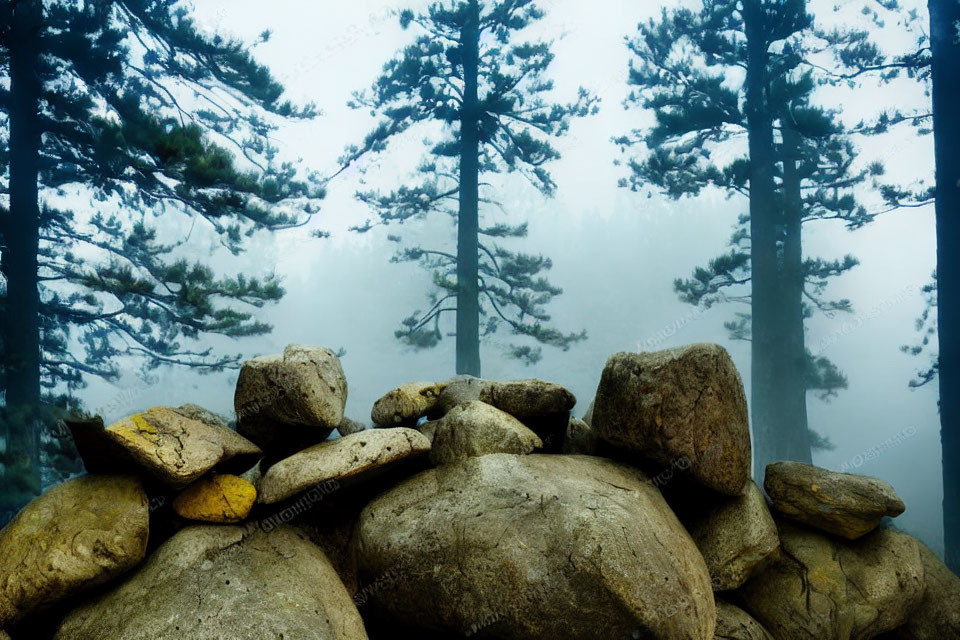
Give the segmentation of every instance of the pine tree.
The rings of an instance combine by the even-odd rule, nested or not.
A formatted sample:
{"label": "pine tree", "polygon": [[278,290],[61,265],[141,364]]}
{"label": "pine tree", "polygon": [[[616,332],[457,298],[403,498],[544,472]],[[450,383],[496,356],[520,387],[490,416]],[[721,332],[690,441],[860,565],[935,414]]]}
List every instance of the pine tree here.
{"label": "pine tree", "polygon": [[[828,261],[803,257],[802,225],[825,219],[841,220],[854,229],[873,219],[852,193],[853,188],[882,174],[881,165],[855,168],[855,149],[835,113],[812,104],[811,95],[819,83],[833,81],[833,75],[813,72],[820,66],[807,64],[813,58],[829,57],[839,69],[877,66],[882,56],[861,31],[818,30],[803,1],[704,0],[699,10],[677,9],[639,26],[639,34],[627,42],[633,54],[629,82],[636,87],[626,104],[654,111],[655,125],[648,130],[637,130],[617,140],[625,152],[638,146],[646,152],[628,160],[630,173],[621,185],[636,190],[652,185],[674,199],[697,195],[706,187],[746,197],[750,206],[731,239],[731,250],[674,285],[684,302],[709,306],[725,300],[745,304],[748,308],[727,325],[732,338],[751,340],[751,400],[755,450],[754,473],[761,477],[768,462],[780,459],[810,461],[812,445],[830,446],[827,440],[810,431],[807,422],[806,394],[816,390],[825,398],[846,386],[846,378],[824,355],[812,353],[805,345],[804,322],[814,310],[833,313],[852,309],[848,300],[831,301],[824,297],[827,281],[857,266],[853,256]],[[810,45],[812,32],[822,45]]]}
{"label": "pine tree", "polygon": [[442,339],[441,321],[444,314],[456,313],[456,372],[480,376],[480,339],[505,326],[514,335],[533,339],[510,347],[510,355],[532,363],[540,357],[540,343],[565,349],[585,337],[585,333],[565,333],[551,326],[545,305],[562,292],[542,275],[552,267],[549,258],[512,251],[494,241],[526,236],[527,223],[481,225],[481,207],[507,207],[494,199],[488,175],[518,172],[540,193],[552,196],[557,188],[546,165],[560,156],[549,140],[566,134],[572,119],[597,111],[597,100],[581,89],[577,100],[569,104],[548,103],[543,96],[554,88],[545,73],[553,58],[548,43],[522,41],[521,31],[544,15],[532,0],[449,0],[432,3],[424,14],[406,10],[399,14],[401,26],[417,30],[416,40],[385,65],[369,94],[357,93],[353,104],[383,118],[361,145],[347,149],[346,163],[365,154],[383,151],[397,136],[417,136],[414,127],[442,129],[440,140],[429,141],[429,152],[417,168],[412,183],[386,193],[366,190],[357,197],[372,208],[377,218],[355,229],[364,232],[375,226],[397,224],[442,212],[456,220],[457,251],[416,246],[401,248],[393,260],[418,262],[433,272],[434,293],[427,311],[418,311],[404,321],[396,336],[413,347],[433,347]]}
{"label": "pine tree", "polygon": [[314,179],[298,179],[296,167],[279,161],[267,138],[279,119],[313,117],[313,107],[299,108],[281,100],[283,89],[241,42],[204,34],[184,9],[164,0],[135,0],[76,3],[68,0],[0,0],[0,137],[5,143],[0,158],[0,231],[2,386],[4,393],[4,486],[15,502],[40,491],[40,468],[41,426],[54,424],[51,413],[90,376],[116,379],[121,362],[139,358],[147,368],[173,363],[211,372],[238,365],[239,357],[193,346],[204,333],[235,337],[264,334],[271,327],[254,319],[253,310],[282,296],[283,290],[275,277],[219,276],[203,262],[171,257],[183,242],[166,233],[180,216],[206,223],[227,250],[238,254],[251,233],[299,225],[324,193]]}

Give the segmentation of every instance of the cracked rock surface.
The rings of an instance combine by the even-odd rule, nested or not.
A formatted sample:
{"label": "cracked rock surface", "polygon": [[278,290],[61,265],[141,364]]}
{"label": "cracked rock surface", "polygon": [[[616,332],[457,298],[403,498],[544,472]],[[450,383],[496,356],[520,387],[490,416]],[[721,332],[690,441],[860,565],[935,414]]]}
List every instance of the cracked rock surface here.
{"label": "cracked rock surface", "polygon": [[45,608],[89,588],[102,584],[124,573],[139,563],[145,555],[148,535],[148,511],[147,496],[139,479],[129,476],[109,476],[89,475],[68,481],[52,488],[25,507],[0,533],[0,626],[7,626],[28,614]]}
{"label": "cracked rock surface", "polygon": [[924,570],[917,541],[908,535],[883,527],[856,541],[843,540],[781,519],[778,523],[782,554],[779,560],[746,584],[740,591],[746,609],[776,637],[794,640],[868,640],[904,624],[920,604],[924,590]]}
{"label": "cracked rock surface", "polygon": [[715,640],[776,640],[762,625],[741,609],[723,601],[717,599],[717,625],[715,635]]}
{"label": "cracked rock surface", "polygon": [[430,450],[430,443],[426,436],[415,430],[406,428],[368,430],[316,445],[293,455],[271,466],[261,479],[259,487],[259,503],[270,504],[280,502],[321,484],[349,480],[366,473],[373,473],[412,457],[426,453]]}
{"label": "cracked rock surface", "polygon": [[279,638],[303,640],[365,640],[367,636],[357,608],[325,554],[298,531],[284,525],[266,533],[253,524],[248,527],[203,525],[185,528],[159,548],[144,565],[125,582],[73,610],[61,624],[55,640],[179,640],[189,638],[244,640]]}
{"label": "cracked rock surface", "polygon": [[889,484],[876,478],[835,472],[799,462],[777,462],[767,465],[764,483],[764,487],[771,499],[775,510],[792,519],[825,531],[851,540],[861,537],[879,526],[885,516],[894,517],[900,515],[905,509],[904,503]]}
{"label": "cracked rock surface", "polygon": [[945,640],[949,638],[960,638],[960,578],[949,569],[928,547],[918,542],[924,573],[924,595],[920,604],[904,625],[888,635],[884,636],[885,640]]}
{"label": "cracked rock surface", "polygon": [[735,496],[740,494],[749,477],[751,454],[747,404],[741,378],[727,352],[720,345],[696,344],[685,347],[652,353],[617,353],[608,360],[602,375],[589,424],[602,439],[643,459],[665,465],[673,465],[682,460],[689,463],[689,474],[698,482],[723,494]]}
{"label": "cracked rock surface", "polygon": [[541,439],[532,431],[511,415],[480,401],[473,401],[454,408],[445,416],[431,425],[431,442],[430,460],[435,464],[446,464],[457,460],[494,453],[528,454],[543,446]]}
{"label": "cracked rock surface", "polygon": [[471,458],[420,473],[376,498],[361,514],[355,544],[363,588],[360,592],[371,611],[394,621],[430,631],[463,635],[482,627],[490,637],[519,639],[592,638],[600,639],[640,637],[661,640],[712,640],[716,615],[709,575],[699,552],[652,482],[641,472],[609,460],[584,456],[494,454]]}

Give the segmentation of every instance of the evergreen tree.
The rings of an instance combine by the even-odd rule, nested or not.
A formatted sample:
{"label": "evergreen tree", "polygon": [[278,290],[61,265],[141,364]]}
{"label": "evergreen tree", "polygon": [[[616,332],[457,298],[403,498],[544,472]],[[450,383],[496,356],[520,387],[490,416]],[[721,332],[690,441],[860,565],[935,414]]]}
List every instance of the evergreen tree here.
{"label": "evergreen tree", "polygon": [[400,12],[400,24],[417,30],[417,40],[385,65],[369,94],[358,93],[352,103],[384,118],[360,145],[347,150],[347,163],[366,153],[383,151],[397,136],[415,136],[414,127],[442,129],[440,140],[428,141],[429,153],[416,169],[414,181],[387,193],[368,191],[357,196],[374,210],[377,219],[355,229],[364,232],[376,225],[395,224],[441,212],[453,217],[457,226],[457,251],[414,246],[399,249],[394,261],[415,261],[432,271],[435,290],[428,309],[406,318],[396,337],[415,347],[434,347],[442,337],[441,324],[443,314],[456,313],[456,372],[480,376],[480,339],[506,326],[512,334],[533,339],[510,347],[510,354],[531,363],[541,357],[537,343],[566,348],[585,337],[585,333],[565,333],[551,326],[545,305],[562,292],[542,275],[552,266],[549,258],[512,251],[494,241],[526,236],[527,224],[481,224],[481,207],[498,206],[486,175],[520,172],[539,193],[552,195],[557,187],[545,165],[560,156],[549,139],[565,135],[572,119],[597,111],[597,100],[581,89],[577,100],[569,104],[552,104],[544,98],[554,85],[545,75],[553,57],[548,43],[523,41],[521,31],[544,15],[532,0],[448,0],[431,4],[425,13]]}
{"label": "evergreen tree", "polygon": [[629,82],[636,87],[626,104],[653,110],[656,124],[648,130],[638,130],[616,140],[625,151],[638,146],[647,151],[629,160],[630,175],[621,185],[637,190],[651,184],[673,198],[693,196],[710,187],[748,198],[749,207],[731,240],[731,250],[674,285],[684,302],[711,306],[722,300],[743,303],[749,308],[727,324],[733,338],[751,340],[751,400],[755,456],[754,473],[761,478],[767,463],[781,459],[810,461],[812,446],[829,447],[829,442],[808,428],[806,402],[809,390],[827,397],[846,386],[845,376],[822,354],[814,354],[805,346],[804,323],[814,310],[832,313],[851,310],[850,301],[825,299],[826,283],[857,265],[852,256],[830,261],[803,256],[802,226],[813,221],[839,220],[856,229],[873,218],[855,198],[852,189],[883,172],[879,164],[857,169],[855,148],[835,113],[811,103],[811,95],[818,84],[835,80],[811,60],[829,58],[839,69],[878,66],[882,57],[863,31],[818,30],[803,0],[704,0],[699,10],[677,9],[639,26],[639,34],[627,41],[633,54]]}
{"label": "evergreen tree", "polygon": [[220,276],[202,262],[172,257],[183,240],[167,237],[178,215],[205,222],[231,253],[241,252],[245,238],[257,231],[300,225],[323,191],[313,179],[297,179],[295,166],[279,162],[267,139],[279,118],[311,118],[315,112],[280,100],[283,89],[240,42],[204,34],[184,9],[166,0],[109,0],[79,3],[68,0],[0,0],[0,137],[5,143],[0,158],[0,247],[3,388],[4,489],[15,503],[40,491],[40,457],[42,424],[52,425],[51,412],[90,375],[114,380],[127,357],[141,358],[146,368],[172,363],[210,372],[238,365],[239,355],[221,355],[193,344],[203,333],[235,337],[264,334],[271,327],[256,320],[251,310],[278,299],[284,292],[274,277]]}

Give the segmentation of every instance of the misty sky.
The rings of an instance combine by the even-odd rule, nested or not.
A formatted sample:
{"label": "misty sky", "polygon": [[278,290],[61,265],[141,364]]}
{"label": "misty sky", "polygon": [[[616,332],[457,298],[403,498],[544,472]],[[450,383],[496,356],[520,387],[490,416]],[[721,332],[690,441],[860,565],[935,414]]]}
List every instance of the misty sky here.
{"label": "misty sky", "polygon": [[[730,342],[722,325],[738,309],[727,304],[703,313],[678,301],[671,283],[722,252],[745,201],[710,192],[694,200],[671,202],[654,193],[633,193],[616,187],[625,170],[613,164],[619,153],[609,139],[649,122],[647,114],[624,110],[628,53],[622,40],[638,23],[660,12],[663,2],[542,0],[548,16],[529,32],[555,41],[556,60],[550,71],[558,99],[571,100],[581,84],[602,97],[600,114],[574,123],[570,135],[556,144],[564,156],[551,169],[559,188],[555,199],[544,199],[520,179],[503,179],[499,196],[510,209],[509,222],[530,221],[530,236],[509,246],[553,258],[550,280],[566,292],[549,307],[557,325],[568,331],[587,329],[589,340],[564,353],[545,346],[543,360],[531,368],[503,357],[502,342],[483,347],[485,378],[538,377],[567,385],[578,396],[577,416],[589,405],[606,358],[616,351],[664,348],[697,341],[719,342],[729,349],[746,382],[749,378],[749,344]],[[360,235],[346,231],[371,215],[352,195],[360,187],[401,185],[424,149],[419,135],[394,142],[394,150],[333,182],[322,211],[308,228],[255,238],[246,254],[232,259],[201,231],[191,232],[187,250],[196,257],[210,252],[212,262],[225,273],[261,274],[273,270],[283,278],[287,298],[260,313],[275,328],[270,336],[241,342],[213,341],[219,349],[253,355],[281,351],[286,343],[298,342],[346,349],[343,362],[350,388],[347,415],[367,422],[374,399],[406,380],[442,380],[453,374],[453,337],[429,352],[409,352],[392,337],[401,320],[426,304],[430,274],[413,264],[390,264],[395,245],[385,241],[387,232],[454,248],[454,229],[444,217]],[[940,447],[935,384],[915,391],[907,387],[913,372],[928,361],[900,354],[899,346],[915,339],[913,324],[923,307],[919,286],[928,282],[935,263],[933,207],[886,214],[867,228],[852,233],[827,221],[805,229],[805,254],[827,258],[856,254],[862,265],[830,286],[830,297],[852,299],[857,312],[809,322],[808,347],[833,359],[849,376],[850,388],[828,403],[809,399],[810,425],[833,440],[837,450],[814,453],[816,464],[835,469],[863,461],[862,454],[899,434],[900,443],[852,470],[888,479],[903,497],[909,509],[897,522],[940,551]],[[368,113],[347,108],[351,92],[368,87],[386,60],[415,35],[401,29],[388,10],[426,3],[317,0],[194,0],[197,20],[211,30],[235,34],[248,42],[269,28],[273,39],[255,49],[297,102],[314,101],[325,113],[315,121],[282,127],[275,141],[284,156],[327,174],[333,171],[345,145],[359,142],[375,121]],[[200,377],[183,371],[161,371],[154,384],[145,385],[131,372],[117,386],[93,381],[82,397],[110,421],[150,405],[195,402],[229,415],[236,373]],[[905,133],[861,144],[866,160],[883,159],[890,176],[902,182],[932,179],[932,140]],[[847,122],[871,117],[879,104],[922,105],[925,98],[919,86],[906,82],[890,87],[824,95],[824,103],[839,99]],[[841,0],[812,6],[840,7],[840,19],[856,20],[863,3]],[[333,238],[321,240],[309,236],[311,227],[329,230]],[[885,44],[895,48],[905,44],[891,37]]]}

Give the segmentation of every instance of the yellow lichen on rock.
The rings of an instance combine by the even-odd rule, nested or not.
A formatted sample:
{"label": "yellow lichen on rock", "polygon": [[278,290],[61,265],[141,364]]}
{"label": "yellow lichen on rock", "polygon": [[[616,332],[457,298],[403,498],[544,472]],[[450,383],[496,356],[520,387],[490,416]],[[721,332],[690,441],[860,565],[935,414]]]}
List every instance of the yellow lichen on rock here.
{"label": "yellow lichen on rock", "polygon": [[256,488],[249,482],[237,476],[222,474],[212,474],[202,478],[190,486],[175,498],[173,505],[175,512],[183,518],[198,521],[225,524],[240,522],[248,516],[257,497]]}

